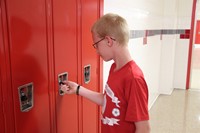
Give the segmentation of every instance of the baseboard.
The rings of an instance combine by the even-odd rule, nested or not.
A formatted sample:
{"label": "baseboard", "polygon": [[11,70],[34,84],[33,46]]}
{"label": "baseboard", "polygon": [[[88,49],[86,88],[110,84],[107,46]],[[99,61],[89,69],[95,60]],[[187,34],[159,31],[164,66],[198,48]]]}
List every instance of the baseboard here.
{"label": "baseboard", "polygon": [[151,102],[149,106],[149,110],[150,110],[152,106],[153,106],[160,94],[158,94],[153,101],[154,102]]}

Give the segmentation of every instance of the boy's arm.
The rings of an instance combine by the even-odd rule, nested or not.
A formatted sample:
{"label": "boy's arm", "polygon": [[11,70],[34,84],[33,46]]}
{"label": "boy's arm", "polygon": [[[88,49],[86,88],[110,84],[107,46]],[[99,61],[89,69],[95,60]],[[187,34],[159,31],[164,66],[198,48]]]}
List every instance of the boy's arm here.
{"label": "boy's arm", "polygon": [[79,92],[79,96],[80,95],[97,104],[102,106],[103,105],[104,95],[101,93],[97,93],[99,92],[92,91],[83,87],[84,86],[80,86]]}
{"label": "boy's arm", "polygon": [[150,133],[150,126],[149,121],[138,121],[140,122],[135,122],[136,130],[136,132],[134,133]]}
{"label": "boy's arm", "polygon": [[[84,97],[93,102],[99,105],[103,105],[104,95],[101,93],[97,93],[99,92],[92,91],[82,86],[80,86],[78,92],[79,95]],[[69,94],[73,94],[77,93],[78,85],[77,83],[71,81],[67,81],[63,83],[65,84],[63,85],[61,85],[61,90],[65,92],[63,93]]]}

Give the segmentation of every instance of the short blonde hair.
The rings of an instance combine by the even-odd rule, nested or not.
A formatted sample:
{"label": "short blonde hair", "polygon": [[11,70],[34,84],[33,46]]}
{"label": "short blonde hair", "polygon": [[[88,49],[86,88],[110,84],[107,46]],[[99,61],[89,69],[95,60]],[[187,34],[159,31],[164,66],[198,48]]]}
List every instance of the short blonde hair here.
{"label": "short blonde hair", "polygon": [[103,15],[99,20],[96,21],[92,27],[91,32],[93,33],[97,33],[99,37],[103,38],[103,37],[107,36],[111,36],[112,37],[118,41],[120,45],[127,45],[129,40],[129,30],[128,25],[125,19],[122,17],[116,14],[110,13]]}

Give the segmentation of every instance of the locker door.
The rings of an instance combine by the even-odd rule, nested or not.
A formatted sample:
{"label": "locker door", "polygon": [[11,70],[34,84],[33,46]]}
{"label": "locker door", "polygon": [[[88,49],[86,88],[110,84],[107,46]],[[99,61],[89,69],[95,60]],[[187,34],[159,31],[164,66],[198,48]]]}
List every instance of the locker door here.
{"label": "locker door", "polygon": [[[92,38],[91,31],[91,27],[93,24],[98,18],[99,13],[99,9],[98,0],[82,0],[82,30],[81,34],[82,44],[82,68],[83,86],[90,89],[95,91],[99,91],[98,85],[99,83],[99,78],[98,80],[99,73],[97,73],[99,68],[98,60],[99,58],[96,53],[96,51],[93,47],[92,44],[93,43]],[[83,99],[83,133],[94,133],[98,132],[99,128],[99,118],[100,120],[99,113],[99,109],[97,105],[85,99]],[[89,66],[90,68],[89,72],[87,72],[87,67]],[[89,76],[91,77],[84,77],[86,76],[90,75]]]}
{"label": "locker door", "polygon": [[13,133],[15,132],[14,125],[14,118],[13,103],[11,87],[10,82],[9,56],[8,50],[9,52],[8,45],[7,27],[5,1],[1,0],[3,1],[0,1],[0,107],[0,129],[1,129],[0,131],[4,133]]}
{"label": "locker door", "polygon": [[56,113],[57,129],[57,133],[78,133],[79,128],[78,127],[78,100],[76,95],[65,95],[63,96],[58,94],[58,75],[67,73],[68,75],[65,79],[69,78],[67,79],[77,82],[77,69],[78,63],[77,65],[78,60],[76,59],[78,58],[77,47],[77,4],[76,0],[53,0],[53,23],[54,45],[55,71],[56,83],[57,83],[55,87],[56,97]]}
{"label": "locker door", "polygon": [[[12,85],[13,94],[9,96],[13,96],[14,106],[15,121],[16,133],[51,133],[50,128],[50,107],[48,91],[48,75],[47,48],[46,21],[45,0],[7,0],[6,0],[9,35],[9,40],[11,72],[11,77],[10,82]],[[32,104],[33,108],[29,110],[27,107],[31,107]],[[20,100],[21,102],[23,106],[20,106]],[[25,112],[20,111],[22,108]]]}

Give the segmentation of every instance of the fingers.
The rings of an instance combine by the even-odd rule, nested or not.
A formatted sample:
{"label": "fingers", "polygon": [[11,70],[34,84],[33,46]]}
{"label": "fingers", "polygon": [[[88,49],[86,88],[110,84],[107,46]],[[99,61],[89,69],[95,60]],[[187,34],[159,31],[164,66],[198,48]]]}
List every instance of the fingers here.
{"label": "fingers", "polygon": [[62,81],[63,85],[71,86],[70,85],[74,82],[70,81]]}
{"label": "fingers", "polygon": [[67,81],[62,81],[61,84],[63,85],[67,84]]}
{"label": "fingers", "polygon": [[74,82],[70,81],[63,81],[61,84],[61,89],[64,93],[65,94],[75,94],[76,89],[78,84]]}
{"label": "fingers", "polygon": [[61,85],[61,89],[64,93],[65,94],[74,94],[75,93],[74,89],[70,86],[69,87],[66,83],[65,85]]}

